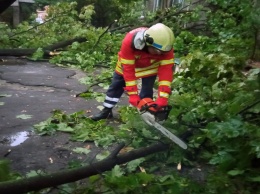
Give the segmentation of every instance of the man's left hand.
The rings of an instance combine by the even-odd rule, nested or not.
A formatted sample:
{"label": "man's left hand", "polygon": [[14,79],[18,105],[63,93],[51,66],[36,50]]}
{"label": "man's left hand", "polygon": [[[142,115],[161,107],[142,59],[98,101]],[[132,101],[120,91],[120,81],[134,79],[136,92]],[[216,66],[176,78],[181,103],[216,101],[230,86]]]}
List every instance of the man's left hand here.
{"label": "man's left hand", "polygon": [[168,98],[158,97],[155,102],[155,104],[156,104],[160,107],[164,107],[168,105]]}
{"label": "man's left hand", "polygon": [[129,103],[135,107],[137,107],[140,100],[140,99],[139,95],[130,95],[129,98]]}

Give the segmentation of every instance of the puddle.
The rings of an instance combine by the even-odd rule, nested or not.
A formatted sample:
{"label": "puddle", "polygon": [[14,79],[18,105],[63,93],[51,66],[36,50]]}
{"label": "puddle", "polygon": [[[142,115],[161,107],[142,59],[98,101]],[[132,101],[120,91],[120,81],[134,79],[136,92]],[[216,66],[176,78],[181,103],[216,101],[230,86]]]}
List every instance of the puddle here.
{"label": "puddle", "polygon": [[15,146],[19,145],[25,141],[25,140],[29,138],[30,133],[27,131],[22,131],[24,132],[19,132],[9,137],[8,138],[10,146],[14,147]]}

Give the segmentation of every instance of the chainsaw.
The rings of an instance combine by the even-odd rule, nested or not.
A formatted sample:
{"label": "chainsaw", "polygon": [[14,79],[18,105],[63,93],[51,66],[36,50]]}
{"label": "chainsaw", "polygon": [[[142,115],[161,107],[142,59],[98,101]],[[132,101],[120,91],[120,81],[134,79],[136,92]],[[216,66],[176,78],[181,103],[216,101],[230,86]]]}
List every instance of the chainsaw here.
{"label": "chainsaw", "polygon": [[162,123],[167,119],[172,107],[168,105],[169,106],[161,107],[159,108],[154,102],[151,98],[144,98],[139,102],[137,107],[140,114],[144,122],[160,131],[160,132],[172,141],[184,149],[187,149],[187,145],[179,138],[164,127],[159,123]]}

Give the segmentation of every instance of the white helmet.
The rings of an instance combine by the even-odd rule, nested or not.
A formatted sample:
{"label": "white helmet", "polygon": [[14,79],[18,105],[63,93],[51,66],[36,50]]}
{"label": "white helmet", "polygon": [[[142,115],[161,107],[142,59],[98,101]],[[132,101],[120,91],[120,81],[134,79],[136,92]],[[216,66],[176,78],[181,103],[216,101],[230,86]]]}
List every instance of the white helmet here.
{"label": "white helmet", "polygon": [[173,48],[174,36],[173,31],[167,26],[161,23],[158,23],[152,26],[144,32],[144,37],[146,44],[146,45],[151,46],[159,50],[164,51],[169,51]]}

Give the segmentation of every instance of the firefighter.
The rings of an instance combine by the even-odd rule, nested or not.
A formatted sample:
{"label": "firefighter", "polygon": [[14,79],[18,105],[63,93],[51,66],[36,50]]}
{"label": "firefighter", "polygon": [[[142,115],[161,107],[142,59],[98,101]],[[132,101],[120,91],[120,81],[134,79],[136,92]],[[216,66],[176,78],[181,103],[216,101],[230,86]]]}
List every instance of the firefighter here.
{"label": "firefighter", "polygon": [[[126,92],[129,96],[129,103],[136,107],[141,99],[146,98],[153,98],[153,89],[156,78],[158,77],[158,96],[155,101],[155,104],[159,107],[168,106],[168,99],[172,89],[170,88],[173,77],[174,54],[173,49],[174,35],[171,29],[167,26],[161,23],[157,23],[149,28],[141,27],[128,32],[122,42],[121,48],[118,54],[118,59],[112,81],[106,93],[105,100],[103,104],[104,107],[101,112],[93,116],[92,120],[98,121],[99,120],[113,117],[112,109],[118,102],[123,93]],[[138,93],[137,81],[140,77],[142,82],[140,93]]]}

